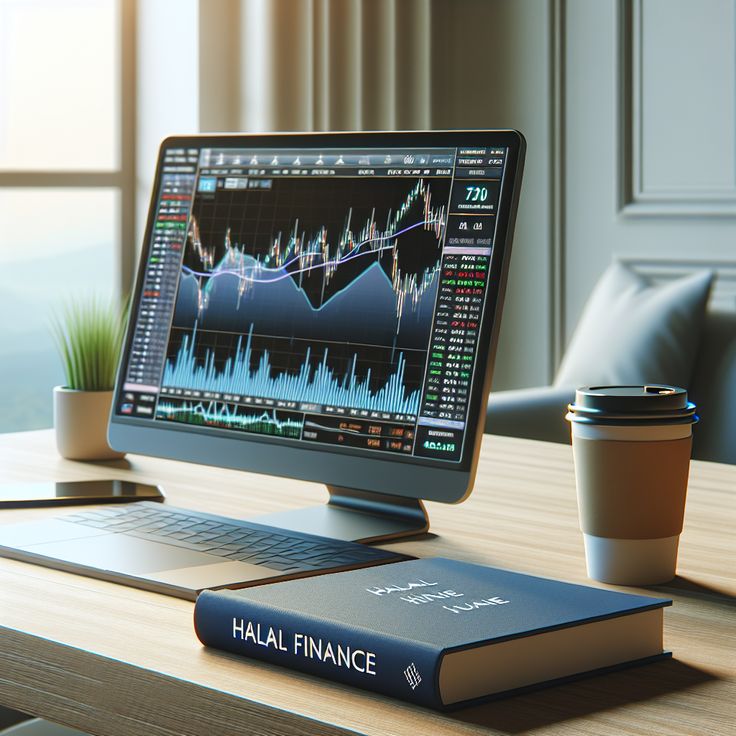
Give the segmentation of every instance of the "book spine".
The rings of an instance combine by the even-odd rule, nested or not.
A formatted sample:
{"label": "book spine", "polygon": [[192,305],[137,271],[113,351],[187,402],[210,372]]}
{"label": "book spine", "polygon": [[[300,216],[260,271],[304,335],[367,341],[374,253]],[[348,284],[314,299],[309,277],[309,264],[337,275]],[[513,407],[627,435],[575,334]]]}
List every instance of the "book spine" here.
{"label": "book spine", "polygon": [[291,611],[243,600],[230,595],[205,590],[199,596],[195,605],[194,624],[197,636],[204,645],[224,650],[413,702],[427,707],[442,708],[438,687],[438,670],[441,651],[432,646],[380,634],[374,631],[302,615]]}

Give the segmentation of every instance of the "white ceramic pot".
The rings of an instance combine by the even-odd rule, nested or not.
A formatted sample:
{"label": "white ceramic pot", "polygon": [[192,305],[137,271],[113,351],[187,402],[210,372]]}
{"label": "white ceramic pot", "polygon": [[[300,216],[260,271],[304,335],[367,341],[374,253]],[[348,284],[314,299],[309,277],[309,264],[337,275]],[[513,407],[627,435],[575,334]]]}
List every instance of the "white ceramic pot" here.
{"label": "white ceramic pot", "polygon": [[126,454],[112,450],[107,443],[107,429],[113,395],[113,391],[79,391],[58,386],[53,389],[54,403],[54,421],[57,449],[62,457],[75,460],[105,460],[122,458]]}

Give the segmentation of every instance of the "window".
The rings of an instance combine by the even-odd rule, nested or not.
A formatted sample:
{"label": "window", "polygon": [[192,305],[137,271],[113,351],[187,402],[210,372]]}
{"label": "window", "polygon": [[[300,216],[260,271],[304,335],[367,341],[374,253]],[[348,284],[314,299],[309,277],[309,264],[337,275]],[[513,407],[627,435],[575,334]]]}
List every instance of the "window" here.
{"label": "window", "polygon": [[3,313],[0,325],[0,432],[51,427],[51,388],[65,380],[48,327],[52,316],[67,299],[92,293],[113,296],[129,289],[134,249],[134,187],[133,0],[0,0],[0,260]]}

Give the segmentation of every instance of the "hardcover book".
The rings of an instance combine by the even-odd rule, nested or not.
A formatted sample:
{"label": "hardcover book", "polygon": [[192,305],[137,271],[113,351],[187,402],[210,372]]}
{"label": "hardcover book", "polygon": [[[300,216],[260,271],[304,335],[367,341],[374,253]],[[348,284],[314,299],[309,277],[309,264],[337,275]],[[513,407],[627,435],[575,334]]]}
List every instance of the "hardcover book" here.
{"label": "hardcover book", "polygon": [[197,599],[194,615],[195,631],[203,644],[274,663],[435,708],[447,708],[525,688],[662,657],[663,608],[672,601],[566,583],[443,558],[404,561],[390,565],[271,584],[242,590],[203,591]]}

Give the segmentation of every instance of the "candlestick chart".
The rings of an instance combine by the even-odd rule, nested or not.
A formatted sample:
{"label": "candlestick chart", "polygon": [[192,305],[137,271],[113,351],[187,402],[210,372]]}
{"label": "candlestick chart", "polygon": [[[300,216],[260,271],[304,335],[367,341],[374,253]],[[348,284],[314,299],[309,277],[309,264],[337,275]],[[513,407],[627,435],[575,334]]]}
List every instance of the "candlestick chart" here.
{"label": "candlestick chart", "polygon": [[218,192],[214,199],[196,201],[188,230],[187,244],[175,314],[175,325],[183,328],[197,321],[201,328],[245,332],[252,323],[258,333],[318,339],[346,340],[420,348],[425,347],[436,293],[449,183],[443,180],[436,181],[399,179],[376,186],[375,180],[330,180],[320,183],[318,199],[312,180],[274,179],[273,189],[242,193]]}
{"label": "candlestick chart", "polygon": [[[267,187],[244,191],[219,191],[196,197],[190,220],[162,385],[230,395],[256,396],[408,415],[416,414],[438,284],[450,181],[443,179],[326,179],[274,178]],[[245,428],[243,419],[199,408],[189,419]],[[255,415],[246,421],[266,421]]]}

